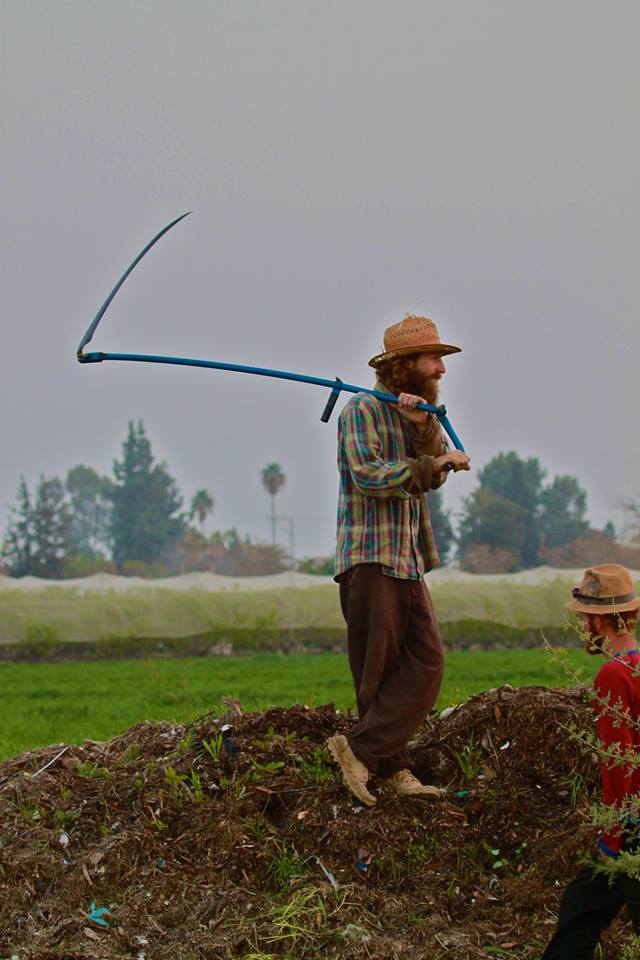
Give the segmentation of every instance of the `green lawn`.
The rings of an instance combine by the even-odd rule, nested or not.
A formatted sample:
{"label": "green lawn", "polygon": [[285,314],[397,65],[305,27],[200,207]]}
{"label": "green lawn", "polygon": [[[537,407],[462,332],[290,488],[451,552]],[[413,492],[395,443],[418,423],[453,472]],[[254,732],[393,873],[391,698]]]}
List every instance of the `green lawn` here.
{"label": "green lawn", "polygon": [[[0,759],[34,747],[61,742],[81,743],[83,738],[106,739],[143,720],[187,721],[209,711],[222,711],[221,698],[228,695],[239,699],[246,710],[256,710],[272,705],[289,706],[294,703],[317,705],[333,700],[341,709],[354,705],[346,657],[339,654],[298,655],[256,654],[243,657],[48,663],[0,663],[3,696],[0,702]],[[445,679],[438,708],[466,700],[472,694],[506,683],[522,685],[568,686],[574,683],[557,662],[543,650],[448,652]],[[584,681],[590,681],[599,664],[599,658],[590,658],[577,649],[565,653],[572,666],[580,668]]]}

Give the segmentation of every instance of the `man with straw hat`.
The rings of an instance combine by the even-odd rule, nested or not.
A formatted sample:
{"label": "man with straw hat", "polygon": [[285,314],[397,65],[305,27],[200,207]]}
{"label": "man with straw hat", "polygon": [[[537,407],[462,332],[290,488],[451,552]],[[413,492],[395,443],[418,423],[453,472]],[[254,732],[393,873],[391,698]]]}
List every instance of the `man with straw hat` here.
{"label": "man with straw hat", "polygon": [[[637,852],[640,848],[640,655],[634,632],[640,606],[629,571],[619,564],[603,564],[587,570],[579,587],[573,589],[573,600],[566,604],[582,621],[586,653],[604,655],[606,660],[595,677],[595,707],[600,743],[601,769],[604,803],[610,809],[619,811],[615,823],[606,827],[598,842],[601,861],[610,864],[618,859],[624,851]],[[640,882],[625,872],[622,860],[619,871],[596,871],[592,865],[584,867],[563,893],[557,930],[543,956],[543,960],[592,960],[601,932],[609,926],[626,903],[636,935],[640,934]]]}
{"label": "man with straw hat", "polygon": [[439,381],[446,371],[443,356],[460,352],[459,347],[441,342],[435,323],[426,317],[408,316],[385,331],[383,352],[368,361],[377,373],[376,390],[398,396],[398,405],[386,403],[368,394],[356,394],[341,411],[338,428],[338,461],[340,480],[335,580],[339,583],[341,608],[347,625],[348,656],[356,694],[358,721],[345,736],[337,733],[326,742],[350,790],[363,803],[372,807],[377,799],[366,786],[372,774],[384,780],[401,795],[441,796],[439,788],[422,784],[412,773],[406,745],[437,700],[442,677],[443,653],[437,621],[423,575],[439,563],[425,493],[443,484],[449,470],[469,470],[469,456],[459,450],[449,450],[435,415],[415,409],[417,402],[437,403]]}

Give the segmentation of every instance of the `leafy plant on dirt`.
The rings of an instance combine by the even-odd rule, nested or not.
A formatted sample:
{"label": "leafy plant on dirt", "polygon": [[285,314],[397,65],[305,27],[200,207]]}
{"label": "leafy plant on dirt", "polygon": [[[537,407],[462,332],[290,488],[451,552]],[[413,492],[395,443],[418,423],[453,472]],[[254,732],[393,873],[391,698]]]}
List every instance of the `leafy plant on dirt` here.
{"label": "leafy plant on dirt", "polygon": [[112,776],[110,772],[106,767],[102,767],[86,762],[77,762],[75,769],[79,776],[91,779],[108,779]]}
{"label": "leafy plant on dirt", "polygon": [[440,845],[440,841],[436,836],[428,837],[420,844],[410,844],[407,848],[406,854],[407,858],[407,869],[410,874],[415,872],[419,869],[421,865],[430,860]]}
{"label": "leafy plant on dirt", "polygon": [[268,875],[278,886],[285,886],[294,878],[298,879],[307,876],[309,871],[306,866],[306,862],[294,848],[289,848],[283,843],[276,842],[274,852],[269,860],[267,869]]}
{"label": "leafy plant on dirt", "polygon": [[65,829],[71,828],[81,816],[81,812],[76,810],[69,810],[67,811],[59,809],[54,810],[54,816],[59,826]]}
{"label": "leafy plant on dirt", "polygon": [[579,798],[584,794],[585,784],[584,778],[580,773],[576,773],[560,781],[562,785],[568,788],[570,802],[572,807],[576,808]]}
{"label": "leafy plant on dirt", "polygon": [[274,774],[286,767],[284,761],[272,761],[264,763],[254,759],[253,764],[253,771],[250,777],[251,781],[261,780],[265,774]]}
{"label": "leafy plant on dirt", "polygon": [[500,856],[500,849],[491,846],[485,842],[483,842],[483,846],[491,861],[491,869],[495,870],[509,864],[506,858]]}
{"label": "leafy plant on dirt", "polygon": [[202,784],[202,780],[200,775],[196,770],[192,769],[189,775],[189,787],[196,802],[204,802],[206,798]]}
{"label": "leafy plant on dirt", "polygon": [[265,818],[259,815],[255,815],[244,820],[244,826],[248,834],[253,840],[258,841],[262,840],[268,834],[273,832],[271,826]]}
{"label": "leafy plant on dirt", "polygon": [[35,802],[27,799],[17,799],[14,803],[17,811],[24,820],[33,821],[41,819],[41,814],[37,805]]}
{"label": "leafy plant on dirt", "polygon": [[325,746],[316,746],[313,750],[303,761],[302,766],[302,770],[305,776],[317,784],[321,784],[335,777],[335,769],[329,764],[327,752]]}
{"label": "leafy plant on dirt", "polygon": [[186,774],[179,774],[172,766],[168,766],[165,772],[164,782],[169,788],[170,794],[173,800],[178,803],[184,800],[184,793],[182,786],[188,778]]}
{"label": "leafy plant on dirt", "polygon": [[178,743],[177,752],[183,756],[188,753],[193,749],[194,735],[193,731],[189,731]]}
{"label": "leafy plant on dirt", "polygon": [[467,780],[475,779],[481,772],[485,762],[483,757],[481,745],[477,743],[473,731],[469,737],[468,741],[461,750],[453,752],[463,775]]}
{"label": "leafy plant on dirt", "polygon": [[221,734],[218,734],[209,740],[205,739],[202,740],[202,745],[212,760],[214,764],[219,764],[223,744],[223,738]]}

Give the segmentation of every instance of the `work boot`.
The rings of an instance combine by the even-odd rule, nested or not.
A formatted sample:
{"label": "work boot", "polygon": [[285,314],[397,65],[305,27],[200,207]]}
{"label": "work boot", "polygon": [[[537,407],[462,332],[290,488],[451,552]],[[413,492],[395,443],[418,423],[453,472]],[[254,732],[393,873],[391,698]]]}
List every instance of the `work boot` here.
{"label": "work boot", "polygon": [[340,734],[335,734],[325,742],[334,759],[340,767],[344,781],[353,794],[363,803],[369,806],[376,805],[377,799],[367,790],[366,785],[370,775],[368,769],[354,754],[345,736]]}
{"label": "work boot", "polygon": [[422,784],[408,769],[402,769],[391,776],[386,781],[397,794],[408,796],[423,796],[430,797],[435,799],[443,796],[444,791],[436,786]]}

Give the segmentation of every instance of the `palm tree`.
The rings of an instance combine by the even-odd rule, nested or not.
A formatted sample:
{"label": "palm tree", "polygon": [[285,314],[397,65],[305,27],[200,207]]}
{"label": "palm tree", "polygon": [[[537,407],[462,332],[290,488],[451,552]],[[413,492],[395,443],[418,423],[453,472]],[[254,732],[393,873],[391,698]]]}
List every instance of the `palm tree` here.
{"label": "palm tree", "polygon": [[275,499],[278,492],[286,481],[286,477],[278,463],[269,463],[261,470],[261,479],[264,487],[271,497],[271,516],[272,544],[275,545],[276,541],[276,522]]}
{"label": "palm tree", "polygon": [[206,489],[198,489],[191,500],[190,511],[190,519],[193,520],[196,515],[201,527],[201,531],[204,536],[204,523],[207,516],[213,512],[214,508],[214,500]]}

